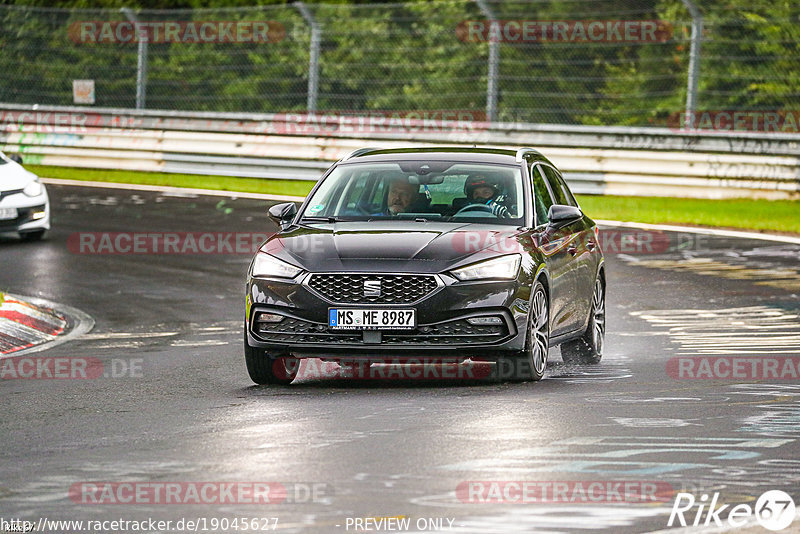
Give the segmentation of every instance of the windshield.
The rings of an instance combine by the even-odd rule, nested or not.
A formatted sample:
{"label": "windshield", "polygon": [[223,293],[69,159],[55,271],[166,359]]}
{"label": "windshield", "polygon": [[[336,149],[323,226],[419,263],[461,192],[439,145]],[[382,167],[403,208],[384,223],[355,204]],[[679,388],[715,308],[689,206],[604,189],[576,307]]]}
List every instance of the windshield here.
{"label": "windshield", "polygon": [[520,167],[489,164],[433,161],[404,161],[402,162],[345,164],[339,166],[327,177],[308,202],[301,218],[307,220],[323,220],[423,219],[427,220],[468,221],[503,224],[522,224],[524,205]]}

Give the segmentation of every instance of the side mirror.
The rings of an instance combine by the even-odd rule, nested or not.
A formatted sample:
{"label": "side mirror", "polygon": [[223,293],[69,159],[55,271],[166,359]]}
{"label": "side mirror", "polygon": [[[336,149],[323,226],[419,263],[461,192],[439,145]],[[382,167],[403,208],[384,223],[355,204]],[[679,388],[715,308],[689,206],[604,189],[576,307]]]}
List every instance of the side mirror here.
{"label": "side mirror", "polygon": [[579,208],[571,206],[554,204],[548,209],[548,217],[550,224],[556,226],[565,225],[575,221],[583,217],[583,213]]}
{"label": "side mirror", "polygon": [[13,154],[8,156],[9,159],[21,165],[23,164],[23,160],[21,156],[18,154]]}
{"label": "side mirror", "polygon": [[297,213],[297,207],[295,203],[290,202],[288,203],[283,203],[275,205],[269,208],[268,212],[271,219],[277,223],[283,228],[289,225],[296,215]]}

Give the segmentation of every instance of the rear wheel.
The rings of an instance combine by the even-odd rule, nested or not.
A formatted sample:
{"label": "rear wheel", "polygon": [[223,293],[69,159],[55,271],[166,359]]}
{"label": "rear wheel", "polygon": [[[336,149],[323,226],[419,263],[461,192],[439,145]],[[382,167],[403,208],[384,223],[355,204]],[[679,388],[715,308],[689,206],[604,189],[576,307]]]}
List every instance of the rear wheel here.
{"label": "rear wheel", "polygon": [[247,339],[247,334],[245,330],[244,347],[245,359],[248,373],[252,381],[260,385],[272,384],[287,385],[293,381],[297,374],[299,367],[299,359],[292,357],[271,357],[262,349],[250,346]]}
{"label": "rear wheel", "polygon": [[498,361],[498,377],[505,378],[510,370],[512,380],[519,381],[527,380],[538,381],[543,377],[546,368],[549,349],[549,308],[547,295],[542,284],[537,281],[533,287],[533,294],[527,320],[527,331],[525,345],[523,351],[512,357],[501,357]]}
{"label": "rear wheel", "polygon": [[562,359],[566,364],[596,364],[600,362],[603,354],[605,330],[605,292],[602,280],[599,276],[595,282],[589,323],[586,330],[579,339],[561,344]]}

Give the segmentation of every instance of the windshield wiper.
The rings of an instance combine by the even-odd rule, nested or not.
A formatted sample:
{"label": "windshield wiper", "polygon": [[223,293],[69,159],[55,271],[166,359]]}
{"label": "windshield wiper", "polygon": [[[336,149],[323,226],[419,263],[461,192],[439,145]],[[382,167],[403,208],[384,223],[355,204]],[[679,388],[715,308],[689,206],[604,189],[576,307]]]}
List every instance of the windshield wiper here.
{"label": "windshield wiper", "polygon": [[404,217],[399,215],[397,216],[388,216],[372,217],[366,220],[367,222],[380,221],[390,221],[419,222],[423,223],[425,222],[429,222],[429,218],[414,216]]}
{"label": "windshield wiper", "polygon": [[310,216],[306,217],[302,217],[300,222],[320,222],[335,223],[339,221],[338,217],[330,216]]}

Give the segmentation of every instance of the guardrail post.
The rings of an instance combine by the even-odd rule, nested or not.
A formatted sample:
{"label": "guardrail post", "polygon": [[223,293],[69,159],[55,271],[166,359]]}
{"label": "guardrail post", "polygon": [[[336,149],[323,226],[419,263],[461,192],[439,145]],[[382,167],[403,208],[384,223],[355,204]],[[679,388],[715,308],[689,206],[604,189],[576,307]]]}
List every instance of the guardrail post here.
{"label": "guardrail post", "polygon": [[149,39],[146,27],[140,25],[137,17],[130,8],[121,8],[121,11],[134,26],[137,33],[138,43],[137,77],[136,96],[136,109],[144,109],[146,98],[147,70],[148,52],[148,41]]}
{"label": "guardrail post", "polygon": [[499,61],[499,38],[500,32],[499,24],[494,14],[487,4],[485,0],[475,0],[482,13],[490,23],[489,42],[488,75],[486,113],[488,122],[495,122],[497,119],[497,107],[498,91],[497,84]]}
{"label": "guardrail post", "polygon": [[302,1],[293,3],[311,29],[309,53],[309,72],[308,85],[307,108],[307,113],[315,113],[317,109],[318,86],[319,70],[319,54],[321,38],[321,32],[320,27],[309,10]]}
{"label": "guardrail post", "polygon": [[694,128],[694,118],[697,106],[697,99],[700,55],[703,27],[703,18],[701,12],[691,0],[681,0],[687,9],[692,17],[690,56],[688,71],[686,106],[684,124],[684,128],[689,129]]}

